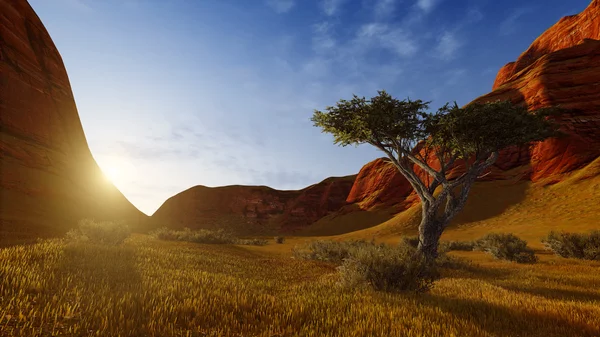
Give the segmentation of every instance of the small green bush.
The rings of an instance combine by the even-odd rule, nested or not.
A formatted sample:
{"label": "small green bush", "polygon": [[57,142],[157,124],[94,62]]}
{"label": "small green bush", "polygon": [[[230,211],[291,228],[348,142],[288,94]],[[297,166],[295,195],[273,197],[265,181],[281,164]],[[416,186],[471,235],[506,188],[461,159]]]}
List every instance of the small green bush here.
{"label": "small green bush", "polygon": [[588,233],[567,233],[563,232],[559,233],[551,231],[546,238],[542,239],[542,242],[548,250],[553,251],[555,254],[565,258],[573,258],[591,260],[600,260],[600,230],[596,230]]}
{"label": "small green bush", "polygon": [[510,233],[490,233],[476,241],[475,245],[475,249],[487,252],[498,259],[513,261],[519,263],[534,263],[538,260],[533,250],[527,246],[527,242]]}
{"label": "small green bush", "polygon": [[435,265],[427,263],[423,256],[418,255],[416,249],[410,245],[404,244],[394,247],[386,245],[369,244],[357,247],[351,254],[338,269],[340,276],[340,282],[343,287],[358,288],[369,286],[375,290],[391,292],[427,292],[439,276]]}
{"label": "small green bush", "polygon": [[86,242],[107,245],[119,245],[130,236],[131,232],[130,228],[123,221],[97,221],[93,219],[83,219],[78,222],[77,227],[67,232],[66,237],[69,241]]}
{"label": "small green bush", "polygon": [[282,236],[276,236],[274,239],[277,244],[283,244],[285,240],[286,239]]}

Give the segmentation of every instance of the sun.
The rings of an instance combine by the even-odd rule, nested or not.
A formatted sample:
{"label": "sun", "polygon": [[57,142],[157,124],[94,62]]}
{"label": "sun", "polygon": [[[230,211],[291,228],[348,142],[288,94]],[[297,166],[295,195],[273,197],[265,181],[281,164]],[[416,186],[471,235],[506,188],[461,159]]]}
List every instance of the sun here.
{"label": "sun", "polygon": [[103,166],[102,170],[106,179],[112,182],[118,181],[119,179],[122,175],[121,169],[117,166],[113,165]]}
{"label": "sun", "polygon": [[122,181],[131,175],[132,171],[131,166],[127,161],[115,156],[99,158],[98,162],[101,169],[106,180],[113,183],[117,183]]}

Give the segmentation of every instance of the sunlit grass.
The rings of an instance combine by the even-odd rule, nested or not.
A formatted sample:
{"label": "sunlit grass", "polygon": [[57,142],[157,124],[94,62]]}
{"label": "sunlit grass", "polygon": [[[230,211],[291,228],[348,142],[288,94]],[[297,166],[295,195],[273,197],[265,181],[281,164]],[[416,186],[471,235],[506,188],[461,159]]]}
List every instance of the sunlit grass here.
{"label": "sunlit grass", "polygon": [[347,290],[337,286],[337,275],[332,264],[293,259],[290,254],[270,254],[270,247],[292,247],[286,244],[247,248],[233,245],[209,245],[155,240],[145,236],[133,236],[121,246],[110,247],[54,240],[27,246],[16,246],[0,250],[0,336],[338,336],[600,336],[600,263],[558,258],[549,254],[542,256],[538,265],[524,265],[494,261],[480,252],[460,252],[455,254],[477,261],[473,266],[442,270],[444,276],[428,294],[416,295]]}

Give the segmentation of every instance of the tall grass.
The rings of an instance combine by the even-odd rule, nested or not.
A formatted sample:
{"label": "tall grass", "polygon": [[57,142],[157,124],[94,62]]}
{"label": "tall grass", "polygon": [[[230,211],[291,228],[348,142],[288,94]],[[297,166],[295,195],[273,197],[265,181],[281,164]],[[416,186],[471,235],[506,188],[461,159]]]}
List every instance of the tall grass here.
{"label": "tall grass", "polygon": [[491,260],[478,252],[460,252],[480,261],[467,268],[442,269],[442,277],[431,291],[420,296],[338,288],[335,267],[330,263],[292,259],[288,256],[261,254],[242,246],[226,245],[197,245],[152,239],[134,234],[121,245],[112,246],[54,240],[31,245],[0,249],[0,336],[122,336],[350,336],[600,336],[600,277],[597,262],[556,259],[533,265],[509,265]]}

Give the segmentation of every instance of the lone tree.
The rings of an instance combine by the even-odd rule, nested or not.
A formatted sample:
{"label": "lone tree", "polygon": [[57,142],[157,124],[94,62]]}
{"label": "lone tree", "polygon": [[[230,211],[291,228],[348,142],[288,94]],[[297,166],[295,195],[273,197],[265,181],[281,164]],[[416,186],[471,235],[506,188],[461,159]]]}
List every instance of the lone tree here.
{"label": "lone tree", "polygon": [[[454,105],[446,104],[435,113],[427,112],[429,102],[395,99],[384,91],[378,91],[378,95],[368,100],[354,95],[351,100],[340,100],[334,107],[326,107],[325,112],[315,110],[311,119],[317,127],[334,136],[334,143],[344,146],[350,145],[369,144],[384,152],[397,169],[411,184],[421,201],[422,209],[422,218],[419,228],[419,238],[418,251],[430,260],[435,259],[440,236],[449,223],[464,207],[470,190],[476,179],[497,160],[500,150],[510,146],[523,146],[535,141],[540,141],[557,134],[558,127],[546,117],[559,109],[555,108],[544,108],[529,113],[527,107],[512,104],[509,100],[486,103],[473,103],[463,108]],[[449,173],[453,169],[460,170],[461,174],[450,177]]]}

